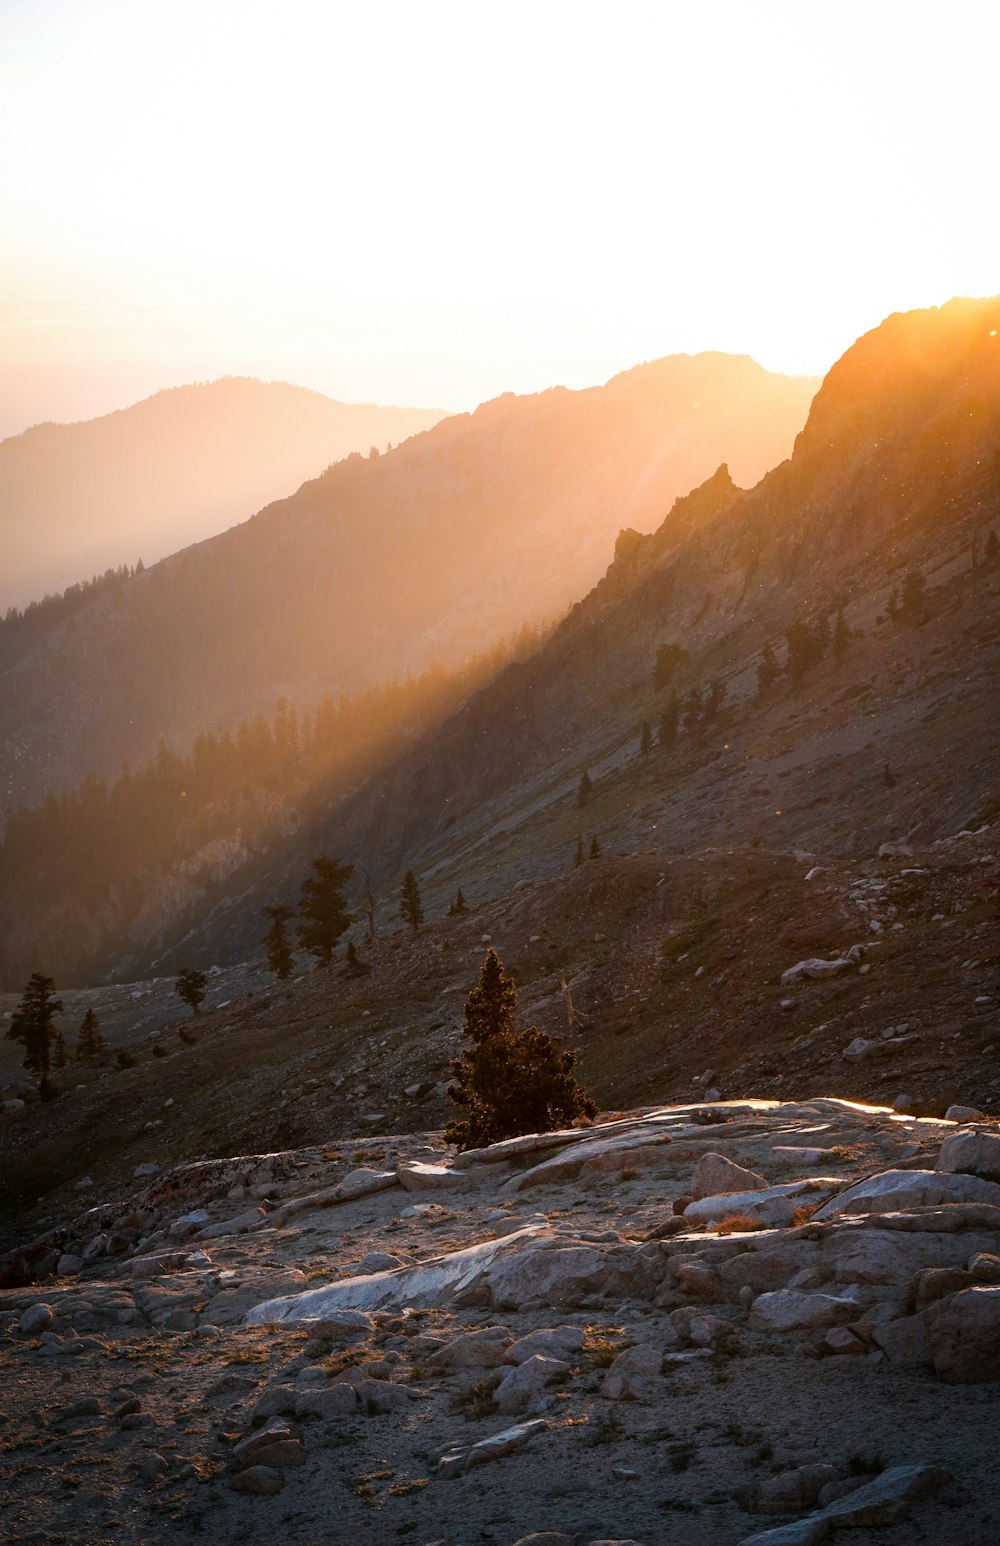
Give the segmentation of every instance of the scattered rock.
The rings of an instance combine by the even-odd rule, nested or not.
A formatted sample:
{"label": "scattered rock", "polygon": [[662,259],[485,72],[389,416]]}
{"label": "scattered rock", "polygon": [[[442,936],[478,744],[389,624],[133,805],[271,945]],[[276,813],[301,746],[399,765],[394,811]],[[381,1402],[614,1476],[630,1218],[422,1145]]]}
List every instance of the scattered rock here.
{"label": "scattered rock", "polygon": [[758,1295],[753,1304],[750,1315],[750,1325],[754,1330],[775,1332],[828,1327],[858,1318],[859,1308],[857,1301],[824,1294],[785,1289]]}
{"label": "scattered rock", "polygon": [[695,1167],[690,1188],[692,1199],[697,1200],[733,1193],[744,1193],[766,1189],[768,1184],[764,1177],[737,1164],[719,1153],[709,1152],[700,1157]]}
{"label": "scattered rock", "polygon": [[37,1303],[30,1306],[22,1312],[18,1323],[20,1332],[27,1336],[37,1336],[51,1328],[55,1319],[54,1311],[47,1303]]}
{"label": "scattered rock", "polygon": [[610,1400],[638,1400],[650,1394],[661,1372],[663,1360],[663,1351],[649,1344],[639,1344],[625,1350],[616,1357],[602,1383],[601,1395]]}

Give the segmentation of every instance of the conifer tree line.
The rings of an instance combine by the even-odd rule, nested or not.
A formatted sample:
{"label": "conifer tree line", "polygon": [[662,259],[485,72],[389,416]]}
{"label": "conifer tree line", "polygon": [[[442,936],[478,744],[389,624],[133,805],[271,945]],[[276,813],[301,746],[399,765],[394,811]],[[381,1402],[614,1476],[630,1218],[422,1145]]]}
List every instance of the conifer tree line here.
{"label": "conifer tree line", "polygon": [[0,620],[0,629],[11,631],[20,630],[28,631],[39,624],[46,629],[53,622],[73,613],[95,596],[103,592],[115,589],[145,571],[141,558],[134,567],[124,564],[69,586],[63,592],[46,594],[40,600],[31,602],[23,609],[13,606],[8,607]]}
{"label": "conifer tree line", "polygon": [[[55,1025],[55,1017],[64,1012],[63,1002],[54,994],[54,979],[36,971],[29,979],[21,999],[12,1016],[6,1039],[22,1044],[24,1050],[23,1067],[44,1082],[52,1070],[66,1067],[71,1057],[62,1028]],[[96,1012],[88,1007],[79,1029],[75,1054],[76,1060],[81,1061],[99,1057],[107,1050]]]}
{"label": "conifer tree line", "polygon": [[[443,720],[467,694],[512,660],[538,646],[539,632],[527,627],[507,643],[452,671],[436,668],[404,682],[391,682],[352,697],[324,698],[313,711],[301,712],[289,700],[279,699],[270,720],[256,714],[231,731],[198,735],[189,754],[181,757],[162,743],[154,759],[135,770],[126,765],[111,783],[92,776],[66,795],[49,795],[41,805],[7,810],[0,850],[0,982],[13,986],[31,968],[35,937],[53,934],[52,963],[62,976],[106,970],[114,962],[122,930],[140,910],[156,877],[213,842],[236,836],[249,849],[266,840],[275,820],[275,797],[307,810],[321,797],[326,801],[393,754],[402,733]],[[112,895],[121,920],[96,957],[90,942],[94,932],[89,923]],[[49,877],[54,868],[60,875],[60,929],[53,932],[47,920],[53,901]],[[79,929],[66,928],[67,915],[80,917]]]}

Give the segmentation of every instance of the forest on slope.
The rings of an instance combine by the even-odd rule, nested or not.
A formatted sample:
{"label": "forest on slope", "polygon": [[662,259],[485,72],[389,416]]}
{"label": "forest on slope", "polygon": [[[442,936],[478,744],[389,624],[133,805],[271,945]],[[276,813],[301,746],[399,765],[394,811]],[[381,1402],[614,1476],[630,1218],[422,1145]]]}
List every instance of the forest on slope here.
{"label": "forest on slope", "polygon": [[674,499],[727,458],[738,476],[751,483],[788,453],[804,420],[815,381],[771,375],[744,356],[676,356],[624,373],[601,388],[500,398],[469,415],[454,416],[379,457],[350,456],[244,524],[171,557],[66,614],[39,612],[0,631],[0,786],[5,804],[33,803],[39,796],[150,758],[161,738],[181,755],[205,729],[233,727],[283,696],[309,708],[325,693],[355,692],[440,664],[454,666],[522,627],[557,617],[603,573],[619,526],[657,527]]}

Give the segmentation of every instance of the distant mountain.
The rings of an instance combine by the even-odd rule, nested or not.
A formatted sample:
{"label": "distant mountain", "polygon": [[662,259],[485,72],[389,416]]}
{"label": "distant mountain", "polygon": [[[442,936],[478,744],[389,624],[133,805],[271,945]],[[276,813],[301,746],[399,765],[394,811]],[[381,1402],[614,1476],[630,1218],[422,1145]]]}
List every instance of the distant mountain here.
{"label": "distant mountain", "polygon": [[676,498],[727,458],[737,477],[752,483],[790,451],[817,383],[768,373],[747,357],[708,354],[667,358],[617,376],[604,387],[498,399],[470,414],[454,416],[377,458],[353,455],[252,519],[121,584],[0,626],[0,799],[12,804],[151,756],[161,736],[180,751],[202,730],[271,709],[281,694],[303,705],[481,651],[524,624],[555,618],[599,578],[620,525],[654,528]]}
{"label": "distant mountain", "polygon": [[300,387],[244,377],[166,390],[128,408],[88,421],[70,424],[44,423],[0,442],[0,529],[3,533],[3,564],[0,570],[0,612],[140,558],[147,564],[229,527],[353,451],[383,450],[440,420],[441,411],[345,404]]}

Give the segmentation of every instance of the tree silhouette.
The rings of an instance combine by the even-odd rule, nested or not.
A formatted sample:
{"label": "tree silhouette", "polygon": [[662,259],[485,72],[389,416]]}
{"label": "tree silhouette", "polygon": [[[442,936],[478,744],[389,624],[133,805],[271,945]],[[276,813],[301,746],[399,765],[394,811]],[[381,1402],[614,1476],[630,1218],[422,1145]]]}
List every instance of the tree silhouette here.
{"label": "tree silhouette", "polygon": [[106,1050],[106,1044],[100,1029],[98,1016],[92,1008],[88,1008],[85,1014],[79,1030],[76,1057],[79,1061],[96,1057]]}
{"label": "tree silhouette", "polygon": [[424,915],[418,883],[412,870],[408,870],[402,884],[400,896],[400,914],[413,931],[417,932],[423,923]]}
{"label": "tree silhouette", "polygon": [[573,1076],[575,1052],[559,1049],[551,1037],[534,1025],[518,1031],[516,988],[493,949],[488,949],[477,986],[472,989],[465,1004],[465,1037],[470,1044],[451,1065],[455,1083],[449,1087],[448,1096],[468,1113],[465,1120],[452,1122],[445,1130],[445,1140],[464,1150],[526,1133],[551,1131],[577,1119],[596,1116],[597,1106]]}
{"label": "tree silhouette", "polygon": [[291,973],[294,960],[292,946],[288,935],[287,924],[295,915],[295,910],[287,905],[278,904],[261,909],[262,915],[272,921],[264,941],[268,967],[281,980],[286,980]]}
{"label": "tree silhouette", "polygon": [[189,1005],[195,1015],[200,1014],[200,1008],[206,994],[207,977],[204,973],[196,969],[186,968],[179,973],[175,985],[175,991],[182,1000]]}
{"label": "tree silhouette", "polygon": [[601,854],[601,850],[599,841],[596,835],[592,837],[588,856],[590,860],[595,860],[600,858]]}
{"label": "tree silhouette", "polygon": [[323,965],[329,967],[335,946],[352,920],[343,903],[343,889],[353,874],[353,865],[342,863],[326,856],[318,856],[313,862],[314,873],[303,882],[298,912],[301,920],[297,930],[300,943],[304,949],[317,956]]}
{"label": "tree silhouette", "polygon": [[46,1076],[50,1070],[51,1048],[56,1036],[52,1022],[55,1015],[63,1010],[62,1002],[53,997],[54,980],[36,971],[28,981],[22,999],[13,1014],[7,1035],[8,1039],[22,1043],[25,1050],[23,1064],[26,1070],[41,1077]]}
{"label": "tree silhouette", "polygon": [[461,886],[458,890],[455,898],[448,910],[448,916],[459,916],[466,913],[467,907]]}
{"label": "tree silhouette", "polygon": [[587,770],[584,770],[579,781],[577,795],[577,801],[578,807],[584,807],[588,803],[593,787],[593,783]]}

